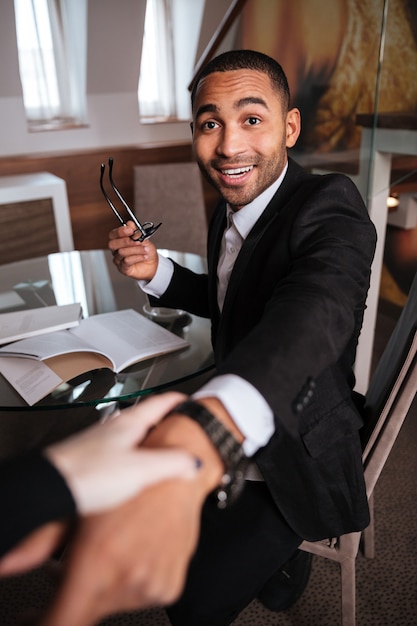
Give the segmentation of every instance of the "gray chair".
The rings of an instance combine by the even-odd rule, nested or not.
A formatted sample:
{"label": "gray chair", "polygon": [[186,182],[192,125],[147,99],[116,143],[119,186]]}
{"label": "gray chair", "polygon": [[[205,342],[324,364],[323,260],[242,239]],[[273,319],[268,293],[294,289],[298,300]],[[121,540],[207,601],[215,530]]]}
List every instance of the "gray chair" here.
{"label": "gray chair", "polygon": [[185,252],[195,253],[205,257],[206,253],[207,223],[201,175],[196,162],[185,162],[183,163],[174,163],[134,166],[134,206],[136,214],[140,221],[150,220],[155,223],[162,222],[162,225],[155,234],[152,240],[158,248],[170,249]]}
{"label": "gray chair", "polygon": [[313,542],[304,541],[299,548],[315,555],[325,557],[339,563],[341,576],[341,626],[355,626],[356,615],[355,562],[362,541],[364,555],[370,558],[374,556],[374,532],[373,495],[374,489],[417,391],[417,274],[412,284],[407,301],[375,371],[366,395],[364,411],[365,423],[362,434],[364,473],[371,514],[371,522],[366,531],[347,534],[327,541]]}

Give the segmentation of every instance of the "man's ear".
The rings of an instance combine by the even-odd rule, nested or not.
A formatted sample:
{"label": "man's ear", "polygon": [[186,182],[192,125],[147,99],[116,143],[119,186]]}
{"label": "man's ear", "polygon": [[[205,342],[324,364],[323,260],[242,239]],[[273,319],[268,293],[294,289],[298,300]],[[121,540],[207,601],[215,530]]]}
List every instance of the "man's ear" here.
{"label": "man's ear", "polygon": [[299,136],[301,129],[301,119],[300,112],[297,108],[293,108],[288,111],[286,118],[286,147],[290,148],[294,146]]}

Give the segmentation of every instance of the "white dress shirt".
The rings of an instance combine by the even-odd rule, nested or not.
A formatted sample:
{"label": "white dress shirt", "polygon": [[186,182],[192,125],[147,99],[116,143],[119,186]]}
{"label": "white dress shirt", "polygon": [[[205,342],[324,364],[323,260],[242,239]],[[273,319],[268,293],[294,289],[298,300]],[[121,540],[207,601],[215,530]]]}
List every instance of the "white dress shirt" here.
{"label": "white dress shirt", "polygon": [[[244,436],[243,447],[246,455],[251,456],[261,447],[268,442],[274,431],[274,420],[272,411],[262,394],[247,381],[238,376],[229,374],[215,377],[193,394],[193,398],[214,397],[218,398],[232,417],[235,423]],[[235,261],[245,239],[279,187],[287,171],[288,163],[278,179],[252,202],[235,212],[227,205],[228,227],[224,234],[221,246],[218,268],[218,299],[220,310],[222,308],[229,278]],[[148,294],[158,298],[164,293],[168,286],[173,274],[173,266],[171,261],[159,254],[159,261],[157,271],[153,279],[149,282],[139,281],[140,287]],[[262,478],[254,474],[248,478]]]}

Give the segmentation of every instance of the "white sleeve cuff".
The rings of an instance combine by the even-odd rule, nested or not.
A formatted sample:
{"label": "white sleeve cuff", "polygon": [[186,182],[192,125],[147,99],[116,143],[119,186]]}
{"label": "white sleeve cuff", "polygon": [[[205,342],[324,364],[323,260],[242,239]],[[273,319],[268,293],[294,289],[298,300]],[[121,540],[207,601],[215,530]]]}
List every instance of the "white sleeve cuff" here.
{"label": "white sleeve cuff", "polygon": [[172,278],[174,270],[172,261],[158,253],[158,266],[155,275],[151,281],[139,280],[138,283],[142,290],[149,295],[158,298],[166,291]]}
{"label": "white sleeve cuff", "polygon": [[267,444],[275,429],[273,412],[263,397],[254,386],[240,377],[232,374],[215,377],[192,395],[194,399],[206,397],[215,397],[220,400],[233,419],[236,425],[245,437],[243,448],[246,455],[250,457],[260,448]]}

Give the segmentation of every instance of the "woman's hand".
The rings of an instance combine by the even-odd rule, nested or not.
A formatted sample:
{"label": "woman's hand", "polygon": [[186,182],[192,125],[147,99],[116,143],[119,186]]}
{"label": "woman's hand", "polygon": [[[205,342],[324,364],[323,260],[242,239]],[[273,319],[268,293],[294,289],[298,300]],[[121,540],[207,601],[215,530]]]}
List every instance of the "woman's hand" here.
{"label": "woman's hand", "polygon": [[154,396],[129,409],[123,411],[103,424],[97,424],[80,433],[47,448],[44,453],[64,477],[73,495],[79,514],[84,515],[101,512],[122,503],[138,493],[142,489],[164,479],[178,477],[186,478],[194,476],[198,463],[194,457],[186,451],[172,448],[152,450],[138,447],[141,441],[156,424],[183,398],[182,394],[170,392],[158,396]]}

